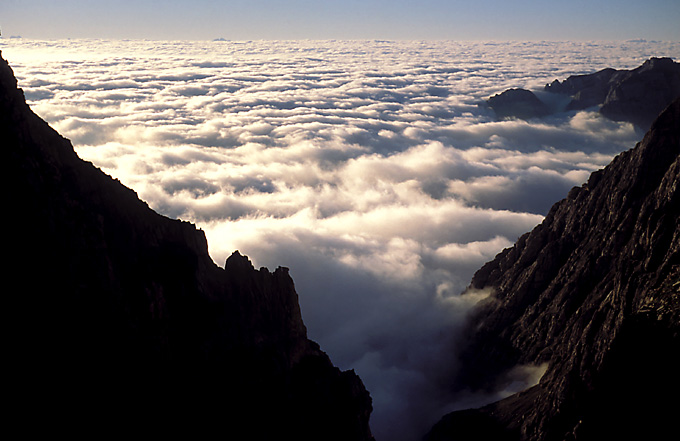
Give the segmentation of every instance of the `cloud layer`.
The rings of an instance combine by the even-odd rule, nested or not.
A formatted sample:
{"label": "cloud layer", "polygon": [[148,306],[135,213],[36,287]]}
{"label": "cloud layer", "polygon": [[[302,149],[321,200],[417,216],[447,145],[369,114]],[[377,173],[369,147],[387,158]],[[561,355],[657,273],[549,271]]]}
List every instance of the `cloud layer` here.
{"label": "cloud layer", "polygon": [[633,146],[640,137],[629,124],[606,121],[596,112],[566,113],[538,121],[495,121],[493,113],[479,102],[512,86],[536,89],[552,80],[607,67],[634,68],[651,56],[680,56],[679,43],[645,42],[596,43],[368,42],[329,41],[274,42],[35,41],[18,39],[2,43],[3,56],[10,61],[33,109],[74,144],[79,154],[135,190],[158,212],[192,221],[207,232],[212,257],[220,264],[237,248],[260,266],[288,266],[295,281],[309,333],[342,369],[356,369],[375,399],[372,426],[378,441],[416,439],[446,410],[467,398],[448,395],[449,377],[456,365],[454,338],[468,310],[484,293],[460,297],[475,270],[539,222],[550,206],[618,153]]}

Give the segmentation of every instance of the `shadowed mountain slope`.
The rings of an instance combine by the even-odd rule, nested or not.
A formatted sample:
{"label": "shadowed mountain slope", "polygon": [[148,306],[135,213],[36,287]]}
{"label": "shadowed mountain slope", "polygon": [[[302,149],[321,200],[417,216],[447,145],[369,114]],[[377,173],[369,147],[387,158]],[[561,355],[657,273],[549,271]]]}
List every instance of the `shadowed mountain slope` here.
{"label": "shadowed mountain slope", "polygon": [[674,101],[656,120],[642,141],[634,148],[617,156],[608,167],[592,174],[586,185],[573,189],[565,199],[554,205],[542,223],[484,266],[473,277],[471,289],[492,289],[494,294],[481,305],[470,323],[461,360],[463,368],[456,383],[480,390],[494,390],[502,386],[505,376],[514,366],[548,364],[548,369],[537,386],[482,408],[452,413],[441,420],[428,435],[427,441],[475,439],[524,440],[672,439],[679,432],[677,396],[680,391],[680,152],[680,99]]}
{"label": "shadowed mountain slope", "polygon": [[206,434],[235,439],[369,440],[370,396],[354,372],[340,372],[314,342],[307,339],[292,279],[285,268],[255,270],[248,259],[235,252],[221,269],[209,258],[205,235],[192,224],[156,214],[132,191],[77,156],[70,144],[30,110],[7,62],[0,57],[0,131],[5,219],[9,223],[3,250],[7,257],[4,264],[3,319],[6,331],[3,348],[5,378],[4,397],[14,410],[7,420],[21,426],[27,433],[40,432],[101,435],[112,431],[161,434]]}

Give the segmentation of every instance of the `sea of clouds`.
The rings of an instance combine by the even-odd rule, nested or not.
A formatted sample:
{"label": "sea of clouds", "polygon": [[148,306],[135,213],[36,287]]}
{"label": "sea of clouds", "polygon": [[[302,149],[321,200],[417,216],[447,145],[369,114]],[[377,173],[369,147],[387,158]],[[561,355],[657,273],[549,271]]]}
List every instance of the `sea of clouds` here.
{"label": "sea of clouds", "polygon": [[417,440],[444,412],[476,401],[470,397],[450,396],[450,381],[456,366],[455,336],[469,310],[485,293],[461,295],[476,269],[540,222],[551,205],[643,136],[629,124],[609,121],[593,111],[559,113],[546,119],[496,121],[492,112],[482,104],[484,99],[513,86],[536,90],[552,80],[609,67],[634,68],[653,55],[680,58],[679,42],[532,42],[251,41],[177,42],[86,40],[41,41],[16,39],[0,41],[0,48],[14,70],[33,110],[73,143],[79,155],[132,188],[158,212],[194,222],[207,233],[212,258],[220,265],[237,248],[258,266],[288,266],[295,281],[310,339],[317,340],[339,368],[356,370],[373,396],[372,428],[378,441]]}

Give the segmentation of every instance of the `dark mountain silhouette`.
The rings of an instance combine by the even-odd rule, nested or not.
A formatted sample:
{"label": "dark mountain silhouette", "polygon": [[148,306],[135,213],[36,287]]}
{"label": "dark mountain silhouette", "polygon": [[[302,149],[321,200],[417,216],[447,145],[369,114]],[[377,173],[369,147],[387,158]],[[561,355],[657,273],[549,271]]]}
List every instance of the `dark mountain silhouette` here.
{"label": "dark mountain silhouette", "polygon": [[293,282],[285,268],[255,270],[248,259],[235,252],[221,269],[209,258],[205,234],[190,223],[167,218],[152,211],[134,192],[77,157],[71,145],[30,110],[7,62],[0,57],[0,137],[3,157],[2,170],[6,222],[3,303],[4,343],[3,347],[4,401],[12,410],[4,420],[30,434],[41,433],[98,436],[111,433],[210,435],[229,439],[372,440],[368,424],[372,401],[361,381],[352,371],[341,372],[306,334]]}
{"label": "dark mountain silhouette", "polygon": [[[544,90],[551,93],[565,95],[571,98],[565,108],[556,110],[582,110],[597,106],[602,115],[612,120],[629,122],[643,130],[648,130],[654,120],[675,98],[680,97],[680,64],[669,58],[651,58],[634,70],[618,70],[609,68],[590,74],[571,76],[563,81],[556,80],[545,86]],[[552,111],[533,92],[523,89],[509,89],[488,99],[487,103],[494,111],[499,119],[512,117],[526,119],[548,116]]]}
{"label": "dark mountain silhouette", "polygon": [[592,174],[586,185],[573,189],[566,198],[554,205],[542,223],[484,266],[473,277],[471,289],[493,288],[493,294],[478,309],[461,341],[467,343],[461,357],[462,366],[456,384],[478,390],[497,390],[507,379],[506,375],[514,366],[548,364],[547,371],[536,386],[479,409],[456,412],[443,418],[427,437],[427,441],[479,439],[548,441],[555,440],[650,439],[663,440],[676,438],[679,430],[677,398],[680,388],[680,198],[680,99],[674,101],[656,120],[642,141],[634,148],[617,156],[608,167]]}

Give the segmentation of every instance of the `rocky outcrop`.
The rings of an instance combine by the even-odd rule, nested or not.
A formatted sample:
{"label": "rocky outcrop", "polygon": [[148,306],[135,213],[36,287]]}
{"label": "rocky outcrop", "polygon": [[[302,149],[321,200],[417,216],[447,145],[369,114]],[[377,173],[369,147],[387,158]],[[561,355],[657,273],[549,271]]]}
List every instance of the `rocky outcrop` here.
{"label": "rocky outcrop", "polygon": [[536,96],[533,92],[525,89],[515,88],[517,89],[509,89],[488,99],[488,104],[494,111],[499,119],[512,118],[516,118],[528,120],[529,119],[547,116],[550,112],[547,106],[541,101]]}
{"label": "rocky outcrop", "polygon": [[221,269],[209,258],[205,235],[192,224],[156,214],[132,191],[77,156],[71,144],[30,111],[7,62],[0,58],[0,138],[2,142],[2,172],[6,222],[3,303],[4,326],[3,367],[6,379],[2,394],[13,411],[5,420],[31,432],[96,436],[112,433],[182,434],[219,436],[231,439],[372,440],[368,424],[372,402],[360,379],[351,371],[341,372],[306,334],[292,280],[285,268],[255,270],[248,259],[235,252]]}
{"label": "rocky outcrop", "polygon": [[534,387],[482,408],[449,414],[427,436],[428,441],[477,439],[522,440],[671,439],[678,431],[676,398],[680,390],[680,202],[680,104],[678,98],[658,118],[636,148],[618,155],[606,169],[593,173],[585,185],[573,189],[565,199],[554,205],[542,223],[484,266],[474,276],[470,288],[494,290],[492,295],[477,311],[463,340],[468,343],[461,357],[462,368],[455,384],[482,390],[497,389],[513,366],[548,364],[548,370]]}
{"label": "rocky outcrop", "polygon": [[649,129],[652,122],[662,110],[680,95],[680,63],[675,63],[671,58],[651,58],[634,70],[625,70],[604,69],[593,74],[572,76],[561,82],[557,80],[545,87],[545,91],[569,95],[573,98],[567,106],[567,110],[580,110],[595,106],[601,106],[600,111],[603,116],[613,120],[630,122],[645,130]]}

